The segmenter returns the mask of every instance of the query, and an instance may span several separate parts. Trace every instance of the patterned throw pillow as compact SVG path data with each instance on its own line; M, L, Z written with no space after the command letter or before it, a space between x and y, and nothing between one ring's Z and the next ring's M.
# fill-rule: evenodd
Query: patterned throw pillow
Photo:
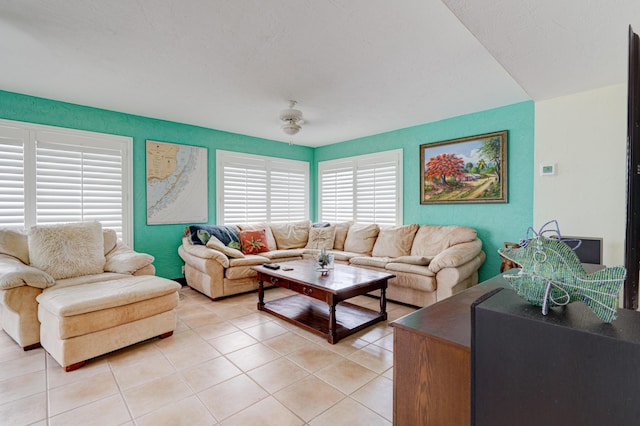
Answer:
M327 227L313 227L310 229L309 236L307 244L305 248L312 249L325 249L329 250L333 249L335 237L336 229L335 224Z
M241 251L245 254L255 254L263 252L268 252L269 248L267 244L266 235L266 231L263 229L259 230L248 230L240 231L239 234L241 247Z

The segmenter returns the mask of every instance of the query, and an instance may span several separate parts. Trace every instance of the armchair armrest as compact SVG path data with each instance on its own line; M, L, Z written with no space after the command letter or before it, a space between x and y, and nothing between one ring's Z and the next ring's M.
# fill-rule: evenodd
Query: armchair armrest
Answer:
M210 259L220 263L223 268L229 268L229 258L223 253L213 248L201 245L195 245L190 242L188 238L184 237L183 236L182 249L189 255L204 259Z
M133 274L139 270L151 265L154 260L154 257L148 254L135 252L135 251L120 241L118 241L114 249L107 253L104 271L111 272Z
M472 241L454 245L448 248L434 257L430 263L429 268L432 272L436 273L445 268L461 266L473 259L481 252L482 246L482 242L479 238Z
M27 265L26 265L16 258L8 255L0 254L0 289L5 290L26 285L32 287L42 289L52 286L56 283L52 276L41 270Z

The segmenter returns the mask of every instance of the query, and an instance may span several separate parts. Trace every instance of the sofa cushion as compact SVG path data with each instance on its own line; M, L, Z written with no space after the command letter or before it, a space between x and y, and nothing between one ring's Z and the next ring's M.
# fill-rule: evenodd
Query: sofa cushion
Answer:
M264 263L269 263L270 261L269 259L263 256L259 255L247 255L243 258L239 259L229 259L229 268L240 266L253 266L260 265Z
M229 247L224 244L215 236L211 236L205 245L208 247L217 250L221 252L230 258L242 258L246 255L241 251L234 248Z
M24 264L29 265L30 263L29 255L28 238L27 234L21 232L8 229L0 229L0 254L6 254L14 257L18 259Z
M26 265L16 258L5 254L0 254L0 289L5 290L26 285L41 289L49 287L55 284L53 277L39 269Z
M381 227L372 251L372 256L377 257L394 257L406 256L410 254L414 237L419 227L417 224L409 224L411 225L384 227Z
M416 256L435 256L450 247L461 243L473 241L476 237L476 231L472 228L461 226L442 226L422 225L416 233L410 254Z
M144 275L146 276L132 276L120 279L91 284L59 288L55 286L44 291L36 299L43 307L53 314L59 316L71 316L125 305L177 292L182 287L177 282L154 276Z
M415 265L404 263L391 262L386 265L385 269L389 271L400 272L404 272L421 275L432 277L436 274L430 270L425 266Z
M58 316L51 313L46 309L40 309L37 314L42 323L50 330L56 330L55 336L60 339L67 339L92 333L154 316L173 309L178 305L179 298L176 291L170 294L112 308L99 310L71 316Z
M325 249L329 250L333 249L334 245L336 230L336 225L330 225L326 227L312 227L309 232L308 242L304 248L311 249Z
M111 272L132 274L137 271L153 263L154 257L148 254L136 252L120 241L116 244L116 248L109 253L106 257L106 262L104 267L104 271Z
M277 244L277 248L281 250L288 249L304 248L308 242L309 232L311 225L311 221L299 221L301 222L289 223L272 223L270 226Z
M346 239L344 243L344 250L346 251L370 255L371 253L380 229L378 225L374 224L365 225L363 224L354 224L349 227Z
M290 249L286 250L272 250L268 252L262 253L259 255L274 261L280 261L280 259L302 257L303 253L304 253L305 249Z
M393 260L394 263L404 263L408 264L424 266L428 266L433 258L432 256L424 257L426 256L402 256L394 259Z
M269 251L269 247L266 238L266 233L264 229L258 230L244 230L239 232L240 241L241 247L241 251L245 254L255 254Z
M336 223L335 226L336 227L334 244L333 248L336 250L345 250L344 245L349 229L354 222L349 221L349 222Z
M358 257L353 257L349 259L349 264L356 266L367 266L381 268L385 269L383 268L392 260L388 257L368 257L356 256Z
M253 224L242 224L236 225L240 231L245 230L258 230L262 229L265 230L266 239L267 245L270 250L277 248L277 244L273 234L270 227L268 223L257 223Z
M99 273L101 274L86 275L82 276L56 280L55 284L56 288L68 287L81 285L88 284L99 283L103 283L107 281L112 281L125 278L129 278L130 274L124 274L109 272Z
M342 251L331 251L331 252L334 256L334 260L337 261L344 261L348 262L351 258L356 257L363 257L361 253Z
M31 227L28 235L29 249L29 256L31 265L48 273L55 279L66 278L103 272L106 260L104 254L104 245L102 227L99 222L80 222L76 223L49 225L40 225Z

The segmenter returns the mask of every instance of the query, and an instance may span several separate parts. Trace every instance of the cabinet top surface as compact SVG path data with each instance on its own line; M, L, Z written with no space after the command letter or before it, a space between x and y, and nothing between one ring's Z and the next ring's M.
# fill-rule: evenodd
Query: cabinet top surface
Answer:
M460 345L467 348L471 347L471 316L470 307L473 302L483 295L494 289L508 287L507 283L501 274L433 305L418 310L391 323L391 326L434 337Z

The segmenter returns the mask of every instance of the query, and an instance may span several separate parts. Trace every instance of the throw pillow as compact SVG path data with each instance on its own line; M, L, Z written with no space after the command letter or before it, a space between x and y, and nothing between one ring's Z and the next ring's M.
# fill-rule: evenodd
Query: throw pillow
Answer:
M335 237L336 229L335 225L331 226L325 227L312 227L309 232L308 242L305 248L310 249L325 249L329 250L333 249Z
M389 257L393 258L403 256L407 256L410 254L412 245L416 232L419 227L416 223L409 225L385 227L381 228L372 251L372 256L377 257Z
M277 248L280 250L300 248L304 248L306 245L308 240L309 232L311 225L310 221L300 221L302 222L270 224L271 229L277 244Z
M220 240L223 244L228 245L232 242L239 242L238 231L237 227L230 225L190 225L185 230L185 234L189 235L192 243L198 245L206 245L211 236L214 236Z
M219 251L223 253L230 258L244 258L245 256L241 251L224 245L219 239L212 235L206 245L208 247Z
M344 250L344 245L349 229L353 222L349 221L349 222L338 223L335 225L336 227L334 246L334 249L339 250Z
M276 241L268 223L257 223L255 224L242 224L238 225L239 230L243 231L244 230L261 230L261 229L265 230L266 238L266 243L270 250L274 250L277 246Z
M34 226L30 228L28 237L30 262L32 266L44 271L57 280L85 275L98 274L104 272L105 261L102 225L98 222L81 222L67 224Z
M266 232L264 228L260 230L245 230L239 232L240 242L243 254L256 254L261 252L265 252L269 251L269 247L266 238Z
M349 228L344 245L344 251L356 253L366 254L370 255L376 240L376 238L379 232L379 226L375 224L366 225L358 224L354 224Z

